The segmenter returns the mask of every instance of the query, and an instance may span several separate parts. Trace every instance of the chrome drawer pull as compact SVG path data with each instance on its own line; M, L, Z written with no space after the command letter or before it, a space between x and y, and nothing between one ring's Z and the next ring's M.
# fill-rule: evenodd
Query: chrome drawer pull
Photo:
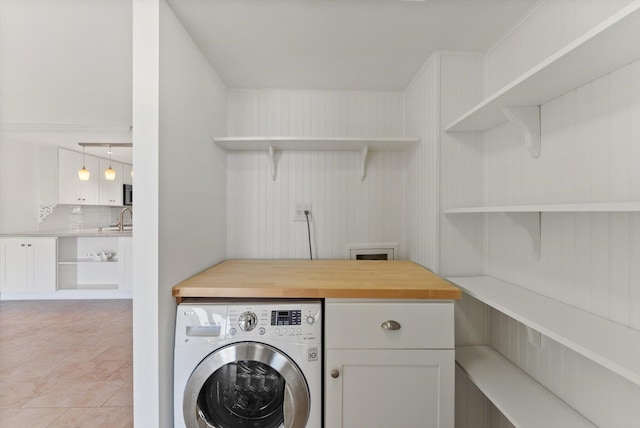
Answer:
M396 322L398 321L390 320L389 320L382 323L381 326L384 330L399 330L401 327L400 323Z

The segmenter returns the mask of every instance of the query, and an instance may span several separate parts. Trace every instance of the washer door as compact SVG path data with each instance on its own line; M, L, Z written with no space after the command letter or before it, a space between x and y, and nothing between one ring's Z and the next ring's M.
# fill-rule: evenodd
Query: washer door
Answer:
M187 382L184 394L183 413L187 428L280 428L305 428L310 410L310 395L307 383L300 369L288 356L272 346L254 342L241 342L223 347L207 356L196 368Z

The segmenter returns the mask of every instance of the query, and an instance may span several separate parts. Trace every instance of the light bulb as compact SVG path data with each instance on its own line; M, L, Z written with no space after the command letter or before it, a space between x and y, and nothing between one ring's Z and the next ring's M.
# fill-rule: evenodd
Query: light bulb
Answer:
M81 168L78 172L78 176L80 180L84 181L88 181L90 177L90 172L86 169L84 165L83 164L82 170Z
M116 175L116 171L115 170L111 168L111 164L105 171L105 179L108 180L112 181L115 180Z

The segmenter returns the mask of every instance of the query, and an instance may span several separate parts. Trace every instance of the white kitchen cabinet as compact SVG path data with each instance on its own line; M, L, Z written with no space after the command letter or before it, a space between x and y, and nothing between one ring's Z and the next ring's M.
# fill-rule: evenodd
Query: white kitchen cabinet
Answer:
M99 170L100 165L99 158L93 156L85 155L83 160L83 154L65 149L58 149L58 203L64 205L97 205L99 202L100 173L103 172ZM83 166L90 171L90 176L89 180L85 181L79 179L78 172Z
M56 290L57 272L56 268L57 250L57 238L12 238L0 238L0 291L4 293L19 292L50 292Z
M124 168L122 163L100 158L99 161L99 170L98 172L100 185L99 186L99 205L122 206L123 204L123 172ZM117 172L114 180L106 180L104 172L109 166Z
M133 183L133 170L132 165L127 164L123 164L123 168L122 183L132 185Z
M325 307L325 416L326 426L347 428L400 426L421 427L454 427L454 361L453 304L449 302L387 302L327 300Z

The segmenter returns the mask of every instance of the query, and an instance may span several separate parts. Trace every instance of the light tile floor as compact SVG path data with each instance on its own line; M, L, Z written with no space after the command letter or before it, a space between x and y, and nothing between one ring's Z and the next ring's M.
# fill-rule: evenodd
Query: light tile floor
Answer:
M76 300L72 301L0 301L0 428L107 427L112 428L133 427L132 384L132 300Z

